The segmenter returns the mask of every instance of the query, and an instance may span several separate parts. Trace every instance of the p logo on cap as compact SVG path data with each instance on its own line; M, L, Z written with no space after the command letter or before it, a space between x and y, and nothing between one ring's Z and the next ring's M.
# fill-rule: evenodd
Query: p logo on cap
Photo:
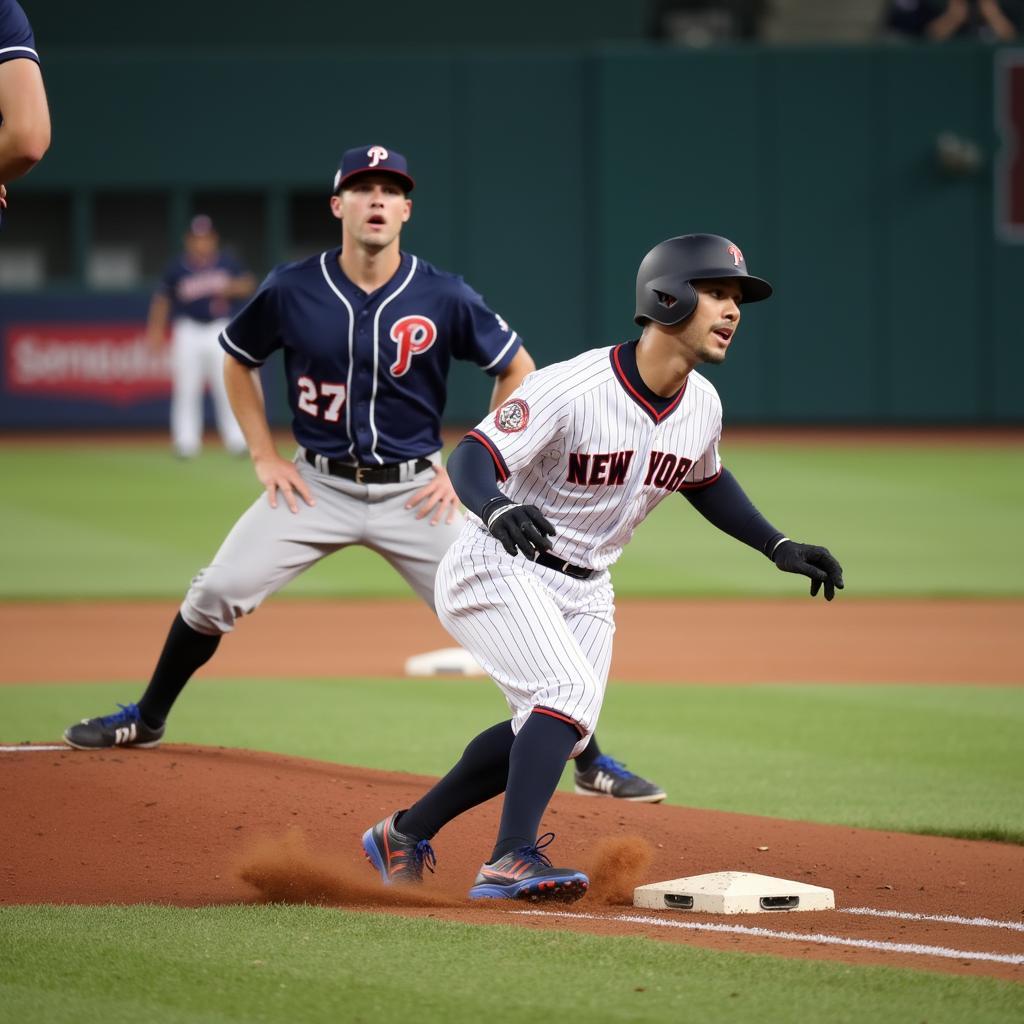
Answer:
M371 145L353 148L345 152L333 180L332 193L336 195L357 175L368 173L388 174L399 180L403 189L407 193L413 190L415 183L409 174L406 158L395 150L379 145Z

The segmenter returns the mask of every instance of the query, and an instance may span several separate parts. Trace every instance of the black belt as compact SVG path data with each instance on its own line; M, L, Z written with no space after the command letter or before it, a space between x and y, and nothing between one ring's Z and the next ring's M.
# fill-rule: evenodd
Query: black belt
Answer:
M597 570L589 569L566 562L545 552L538 554L535 560L537 563L560 572L575 579L586 580L595 575Z
M358 467L321 456L307 449L304 453L305 460L319 470L324 470L331 475L351 480L361 484L379 484L396 483L401 481L403 468L409 463L400 463L371 467ZM421 458L415 461L412 472L419 473L433 465L429 459Z

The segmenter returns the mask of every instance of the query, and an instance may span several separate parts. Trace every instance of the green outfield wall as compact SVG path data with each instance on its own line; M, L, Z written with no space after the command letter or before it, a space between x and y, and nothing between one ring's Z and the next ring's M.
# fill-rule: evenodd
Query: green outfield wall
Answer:
M239 191L258 207L261 225L254 253L260 271L294 251L294 197L323 198L322 246L336 238L325 195L342 149L379 140L407 153L418 184L406 246L437 265L460 272L518 329L541 364L632 335L634 271L645 250L666 236L689 231L716 231L739 241L753 270L775 283L778 297L749 311L728 364L712 371L731 421L961 423L1024 422L1024 329L1021 325L1024 246L1000 220L1001 194L1024 187L1024 127L1012 128L1013 111L1023 108L1024 75L999 78L1024 52L973 46L674 50L637 45L475 54L468 48L439 52L259 48L78 51L57 47L45 57L45 74L53 111L54 144L45 161L18 187L21 195L64 202L69 212L67 290L78 285L100 209L109 217L111 195L166 194L169 246L201 193ZM451 421L477 419L481 391L468 368L458 369L448 412ZM978 168L956 173L938 160L938 140L945 132L977 146Z

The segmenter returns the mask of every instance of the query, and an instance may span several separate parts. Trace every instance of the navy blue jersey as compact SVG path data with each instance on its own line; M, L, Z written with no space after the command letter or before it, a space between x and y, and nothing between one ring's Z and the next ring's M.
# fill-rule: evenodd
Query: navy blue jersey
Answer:
M0 63L13 59L26 58L38 63L39 59L32 30L24 11L16 0L0 0Z
M237 260L223 253L219 253L212 263L199 267L190 264L184 254L168 267L162 278L160 291L171 300L171 318L184 317L205 323L230 317L238 311L241 305L241 300L221 298L221 294L231 279L241 276L244 272Z
M340 270L340 247L307 259L276 268L221 335L223 349L247 366L258 367L277 349L283 349L294 435L301 445L321 455L367 466L398 462L431 454L441 448L441 418L446 401L448 372L452 358L474 362L492 376L505 368L523 342L460 277L439 270L405 252L397 272L384 286L367 295Z

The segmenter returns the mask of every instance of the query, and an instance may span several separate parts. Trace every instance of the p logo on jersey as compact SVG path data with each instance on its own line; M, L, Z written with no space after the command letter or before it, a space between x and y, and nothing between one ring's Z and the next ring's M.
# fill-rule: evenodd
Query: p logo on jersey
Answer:
M522 431L528 424L530 412L528 404L524 400L514 398L507 401L497 410L494 421L497 428L505 433L513 433Z
M371 146L367 152L370 167L375 167L383 161L388 160L389 154L386 148L379 146Z
M728 254L733 257L734 262L734 266L738 266L745 260L741 251L736 245L730 245L727 250Z
M396 321L390 331L390 337L398 346L396 359L389 369L394 377L402 377L410 368L412 357L430 349L436 340L438 333L435 323L428 317L421 315L410 315Z

